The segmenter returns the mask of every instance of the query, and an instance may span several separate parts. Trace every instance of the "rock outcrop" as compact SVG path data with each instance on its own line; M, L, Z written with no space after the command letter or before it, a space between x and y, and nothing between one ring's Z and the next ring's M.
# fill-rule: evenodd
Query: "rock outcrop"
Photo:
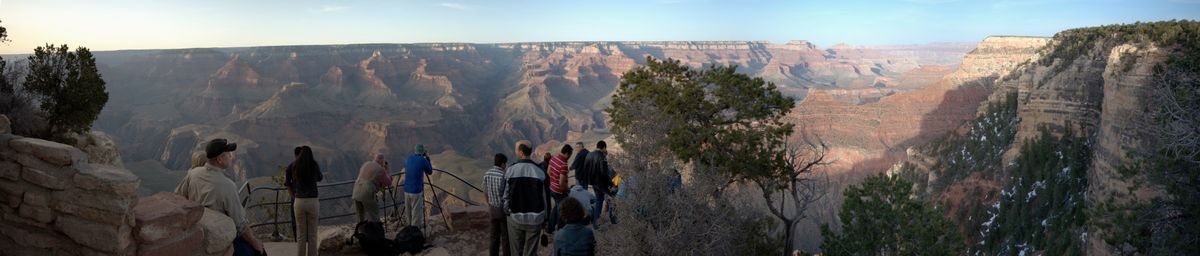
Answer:
M995 225L1021 226L1047 229L1078 238L1062 242L1074 250L1091 255L1104 255L1134 253L1132 244L1109 244L1113 236L1152 236L1148 234L1114 234L1120 225L1131 224L1099 225L1115 218L1106 213L1127 203L1144 203L1167 199L1163 187L1147 179L1145 172L1121 172L1122 167L1136 167L1138 161L1155 153L1153 121L1147 113L1151 110L1152 76L1172 59L1189 53L1179 45L1162 45L1165 39L1157 38L1167 31L1184 30L1195 34L1195 23L1171 21L1074 29L1059 33L1029 59L995 81L996 89L986 103L1002 103L1011 95L1013 116L1003 120L991 120L985 104L980 106L979 121L959 128L952 140L937 143L989 145L985 140L992 137L969 137L981 128L995 131L998 127L982 124L1011 123L1016 127L999 135L1013 139L997 151L984 150L988 155L971 155L979 152L943 155L928 151L942 146L913 148L906 159L892 169L892 174L928 176L928 181L949 184L943 188L924 190L932 198L951 198L945 202L950 209L967 209L947 214L973 218L952 218L967 230L986 229ZM1047 225L1048 221L1068 213L1052 212L1026 223L1009 224L985 222L990 217L964 214L970 212L987 212L994 219L1002 203L1022 182L1015 172L1023 147L1044 135L1058 138L1069 134L1084 147L1085 167L1072 169L1033 170L1034 174L1066 176L1073 170L1086 169L1080 176L1088 187L1053 188L1062 184L1050 184L1049 190L1066 199L1053 203L1059 205L1080 205L1074 211L1089 211L1087 223L1079 222L1066 227ZM963 155L977 161L991 161L952 175L927 168L933 164L963 159ZM1022 244L1028 241L1012 241L1012 244L993 245L989 248L1016 248L1022 252L1044 250L1048 248L1031 248ZM1057 155L1045 161L1062 160L1068 145L1052 148ZM1038 190L1035 186L1028 195L1012 206L1032 202ZM964 59L964 67L981 59L971 57L981 50L977 50ZM981 231L968 234L970 240L990 233ZM1043 251L1051 255L1068 251L1061 251ZM1166 231L1143 229L1145 233ZM1076 195L1061 191L1079 191ZM1008 53L1014 49L998 48Z
M0 227L0 250L19 255L42 255L65 254L103 255L134 254L137 249L132 230L135 225L133 215L130 210L136 203L136 191L139 179L127 171L110 166L89 163L88 155L79 149L63 144L32 138L26 138L5 133L0 135L0 170L3 174L0 184L3 203L0 207Z
M64 144L9 134L7 117L0 115L0 178L0 250L3 254L26 255L222 255L228 250L233 233L232 220L218 213L214 218L224 218L230 227L219 231L230 234L205 233L199 221L204 208L171 192L140 199L136 198L140 180L129 171L107 163L120 163L120 157L114 153L116 145L95 134L87 145L89 152ZM196 250L205 247L216 247L211 250Z

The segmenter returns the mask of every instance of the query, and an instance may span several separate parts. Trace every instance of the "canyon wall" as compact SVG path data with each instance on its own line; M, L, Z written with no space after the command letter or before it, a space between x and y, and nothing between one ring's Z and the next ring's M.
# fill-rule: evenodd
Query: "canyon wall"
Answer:
M887 94L916 90L937 82L970 47L958 44L819 48L803 40L781 44L753 41L678 42L568 42L477 44L446 43L297 46L97 52L97 60L108 85L110 101L93 127L109 134L123 147L121 154L126 162L157 161L170 170L185 170L189 154L203 142L220 136L240 144L236 169L253 177L276 174L277 166L289 163L293 146L311 145L319 161L335 180L351 179L353 170L373 152L389 152L389 161L400 162L416 143L425 143L436 155L449 148L473 158L507 151L516 140L528 139L539 145L548 142L602 137L607 131L603 111L623 72L643 63L646 57L671 58L696 67L708 65L738 65L739 71L774 82L787 94L803 98L811 90L843 90L834 102L872 102Z
M1176 33L1196 33L1193 23L1171 21L1074 29L1061 32L1014 68L994 81L996 89L980 107L977 116L948 135L910 148L907 155L888 172L915 181L918 194L944 206L947 214L966 233L973 252L986 254L1011 252L1056 254L1074 252L1096 255L1143 253L1170 244L1151 244L1148 239L1171 235L1169 229L1130 226L1141 222L1159 225L1161 220L1143 220L1136 216L1118 219L1119 214L1177 214L1150 205L1169 198L1162 183L1148 178L1149 169L1138 162L1156 154L1153 113L1158 104L1152 101L1152 90L1156 90L1155 75L1174 59L1190 55L1196 50L1185 48L1190 41L1169 39ZM1032 146L1047 138L1060 141L1046 152ZM1024 237L1028 234L1071 237L1037 242L1037 235ZM1122 242L1113 238L1146 240L1141 242ZM1116 234L1122 230L1140 230L1135 234ZM962 67L969 66L973 59L969 54ZM1056 211L1045 212L1044 205L1053 205ZM1025 219L1013 218L1007 213L1020 213ZM1022 152L1044 152L1026 157ZM1002 243L985 245L987 241ZM1065 218L1070 222L1056 223Z

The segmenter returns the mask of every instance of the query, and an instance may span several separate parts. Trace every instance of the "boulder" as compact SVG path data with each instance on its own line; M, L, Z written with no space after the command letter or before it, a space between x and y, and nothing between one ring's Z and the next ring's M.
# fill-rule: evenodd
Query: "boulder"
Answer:
M230 250L232 242L237 234L235 225L232 219L222 213L214 211L210 209L205 208L198 225L204 233L204 252L210 255L223 253Z
M324 253L330 253L341 252L350 240L354 232L352 224L349 226L345 225L335 226L327 228L319 229L318 234L318 240L319 246L318 251Z
M103 132L97 131L92 131L85 134L76 133L69 135L76 140L74 147L78 148L84 152L88 157L88 162L91 163L108 165L120 168L124 168L121 158L120 152L111 136Z
M85 153L78 149L68 145L34 138L20 138L9 141L9 145L18 152L31 154L48 163L60 166L66 166L74 164L78 160L82 160L86 161L87 157Z
M168 192L161 192L152 196L141 198L132 210L136 220L136 236L139 242L149 244L157 244L162 240L188 231L200 220L204 212L202 206L179 195Z
M133 195L125 196L115 196L103 193L98 193L91 191L75 188L65 190L52 192L51 196L54 201L59 202L55 204L56 210L66 211L66 205L74 205L88 207L113 213L118 213L122 215L129 212L136 203L135 199Z
M64 247L72 244L68 238L60 234L55 233L48 230L20 228L11 224L0 222L0 236L10 238L12 242L20 247L43 248L49 248ZM2 244L0 248L4 247ZM12 253L7 251L5 253Z
M87 247L106 252L118 253L129 248L133 244L132 229L129 225L113 225L85 220L74 216L65 215L59 216L55 222L55 227L76 242Z
M43 206L34 205L27 203L23 203L18 209L19 215L28 219L33 220L39 223L49 223L54 220L54 216L53 212L49 207Z
M83 189L106 192L116 195L135 195L139 185L139 178L131 173L130 171L112 166L99 164L90 164L78 170L80 172L74 175L73 180L76 186Z
M22 173L22 177L24 180L42 187L54 190L62 190L66 188L67 183L61 170L46 171L28 167L24 167Z
M58 204L54 204L51 208L60 213L78 217L86 220L98 222L106 224L115 225L130 224L135 222L126 222L125 213L120 213L103 210L71 203L60 203Z
M48 201L47 199L48 195L44 191L30 190L23 194L23 198L22 203L26 204L38 206L48 206Z
M16 181L20 178L20 174L22 169L21 166L13 162L4 161L0 161L0 178Z

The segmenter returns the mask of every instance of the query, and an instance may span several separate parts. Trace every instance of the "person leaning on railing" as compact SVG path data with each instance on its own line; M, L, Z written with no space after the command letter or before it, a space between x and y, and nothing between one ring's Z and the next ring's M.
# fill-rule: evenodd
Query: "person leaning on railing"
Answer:
M379 215L379 210L375 195L380 188L389 188L393 186L391 180L388 176L389 171L389 166L381 153L376 153L371 161L364 163L360 169L356 180L354 186L352 197L354 201L356 215L359 222L366 221L381 222Z

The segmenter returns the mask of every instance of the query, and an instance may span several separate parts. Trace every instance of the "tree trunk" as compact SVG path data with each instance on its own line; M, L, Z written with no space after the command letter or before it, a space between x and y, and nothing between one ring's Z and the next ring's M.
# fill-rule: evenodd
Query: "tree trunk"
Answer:
M788 220L784 220L785 231L784 238L785 236L784 246L784 250L783 255L786 256L791 255L794 250L793 238L794 234L793 230L796 220Z

